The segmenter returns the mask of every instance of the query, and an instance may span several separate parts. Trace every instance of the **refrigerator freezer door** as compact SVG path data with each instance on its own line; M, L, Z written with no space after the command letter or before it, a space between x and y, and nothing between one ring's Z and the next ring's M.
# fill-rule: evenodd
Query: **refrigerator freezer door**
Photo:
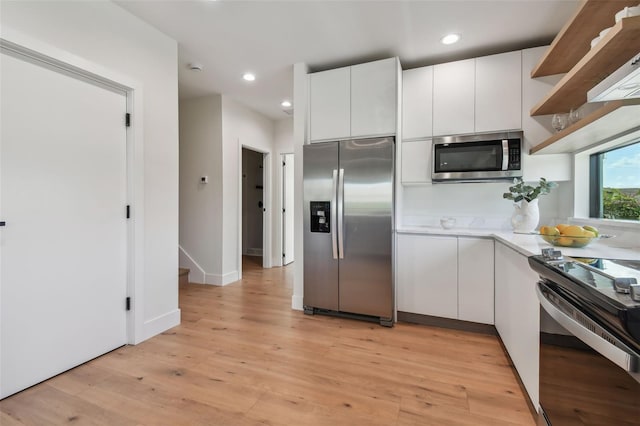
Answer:
M340 261L339 276L340 284L339 291L340 311L375 316L390 319L393 315L392 244L394 149L393 138L340 141L340 168L344 170L344 176L339 185L343 185L344 200L342 221L338 217L338 223L343 222L343 257Z
M309 144L304 146L303 161L304 189L304 292L303 305L312 307L337 311L339 307L338 300L338 289L339 281L338 272L339 260L334 258L335 243L337 234L335 215L337 211L336 198L337 172L338 168L338 150L339 146L337 142ZM324 215L324 218L329 218L329 233L323 232L312 232L311 213ZM311 209L312 202L315 207L327 202L330 210L319 213L317 208Z

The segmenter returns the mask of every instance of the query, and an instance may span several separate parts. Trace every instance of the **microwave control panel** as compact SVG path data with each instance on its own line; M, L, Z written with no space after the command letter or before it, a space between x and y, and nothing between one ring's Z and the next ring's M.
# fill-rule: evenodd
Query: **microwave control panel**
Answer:
M521 139L509 139L508 141L509 151L508 170L521 170Z

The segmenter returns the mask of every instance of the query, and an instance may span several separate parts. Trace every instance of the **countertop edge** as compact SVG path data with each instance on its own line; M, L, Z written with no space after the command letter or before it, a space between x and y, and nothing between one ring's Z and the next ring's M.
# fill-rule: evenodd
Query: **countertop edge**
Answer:
M396 229L396 234L415 235L426 235L448 237L460 237L491 238L509 247L515 251L527 257L533 255L540 254L542 248L552 247L536 235L516 234L510 231L499 229L452 229L448 230L435 227L404 227ZM634 248L627 248L611 246L603 242L597 242L585 248L558 248L567 256L577 257L600 258L635 260L640 260L640 249Z

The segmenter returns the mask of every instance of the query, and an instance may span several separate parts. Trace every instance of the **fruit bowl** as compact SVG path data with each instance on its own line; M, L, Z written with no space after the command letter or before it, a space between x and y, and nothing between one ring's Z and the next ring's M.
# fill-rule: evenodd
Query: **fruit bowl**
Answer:
M553 246L579 248L585 247L595 240L599 238L599 233L596 228L589 226L584 226L561 224L554 226L542 226L539 231L540 236L547 242Z
M547 242L552 245L562 247L568 247L579 248L584 247L588 245L594 240L598 239L598 237L572 236L554 235L543 235L539 235Z

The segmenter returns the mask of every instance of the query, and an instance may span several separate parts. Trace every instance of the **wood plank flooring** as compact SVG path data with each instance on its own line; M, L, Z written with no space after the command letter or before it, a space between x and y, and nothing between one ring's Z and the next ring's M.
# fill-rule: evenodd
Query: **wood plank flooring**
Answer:
M181 325L138 345L121 348L13 396L0 401L0 422L2 426L25 425L361 425L535 425L520 388L496 337L424 326L401 323L390 329L372 323L322 316L308 316L290 309L294 266L264 270L260 266L261 258L245 258L243 280L225 287L190 284L180 287Z

